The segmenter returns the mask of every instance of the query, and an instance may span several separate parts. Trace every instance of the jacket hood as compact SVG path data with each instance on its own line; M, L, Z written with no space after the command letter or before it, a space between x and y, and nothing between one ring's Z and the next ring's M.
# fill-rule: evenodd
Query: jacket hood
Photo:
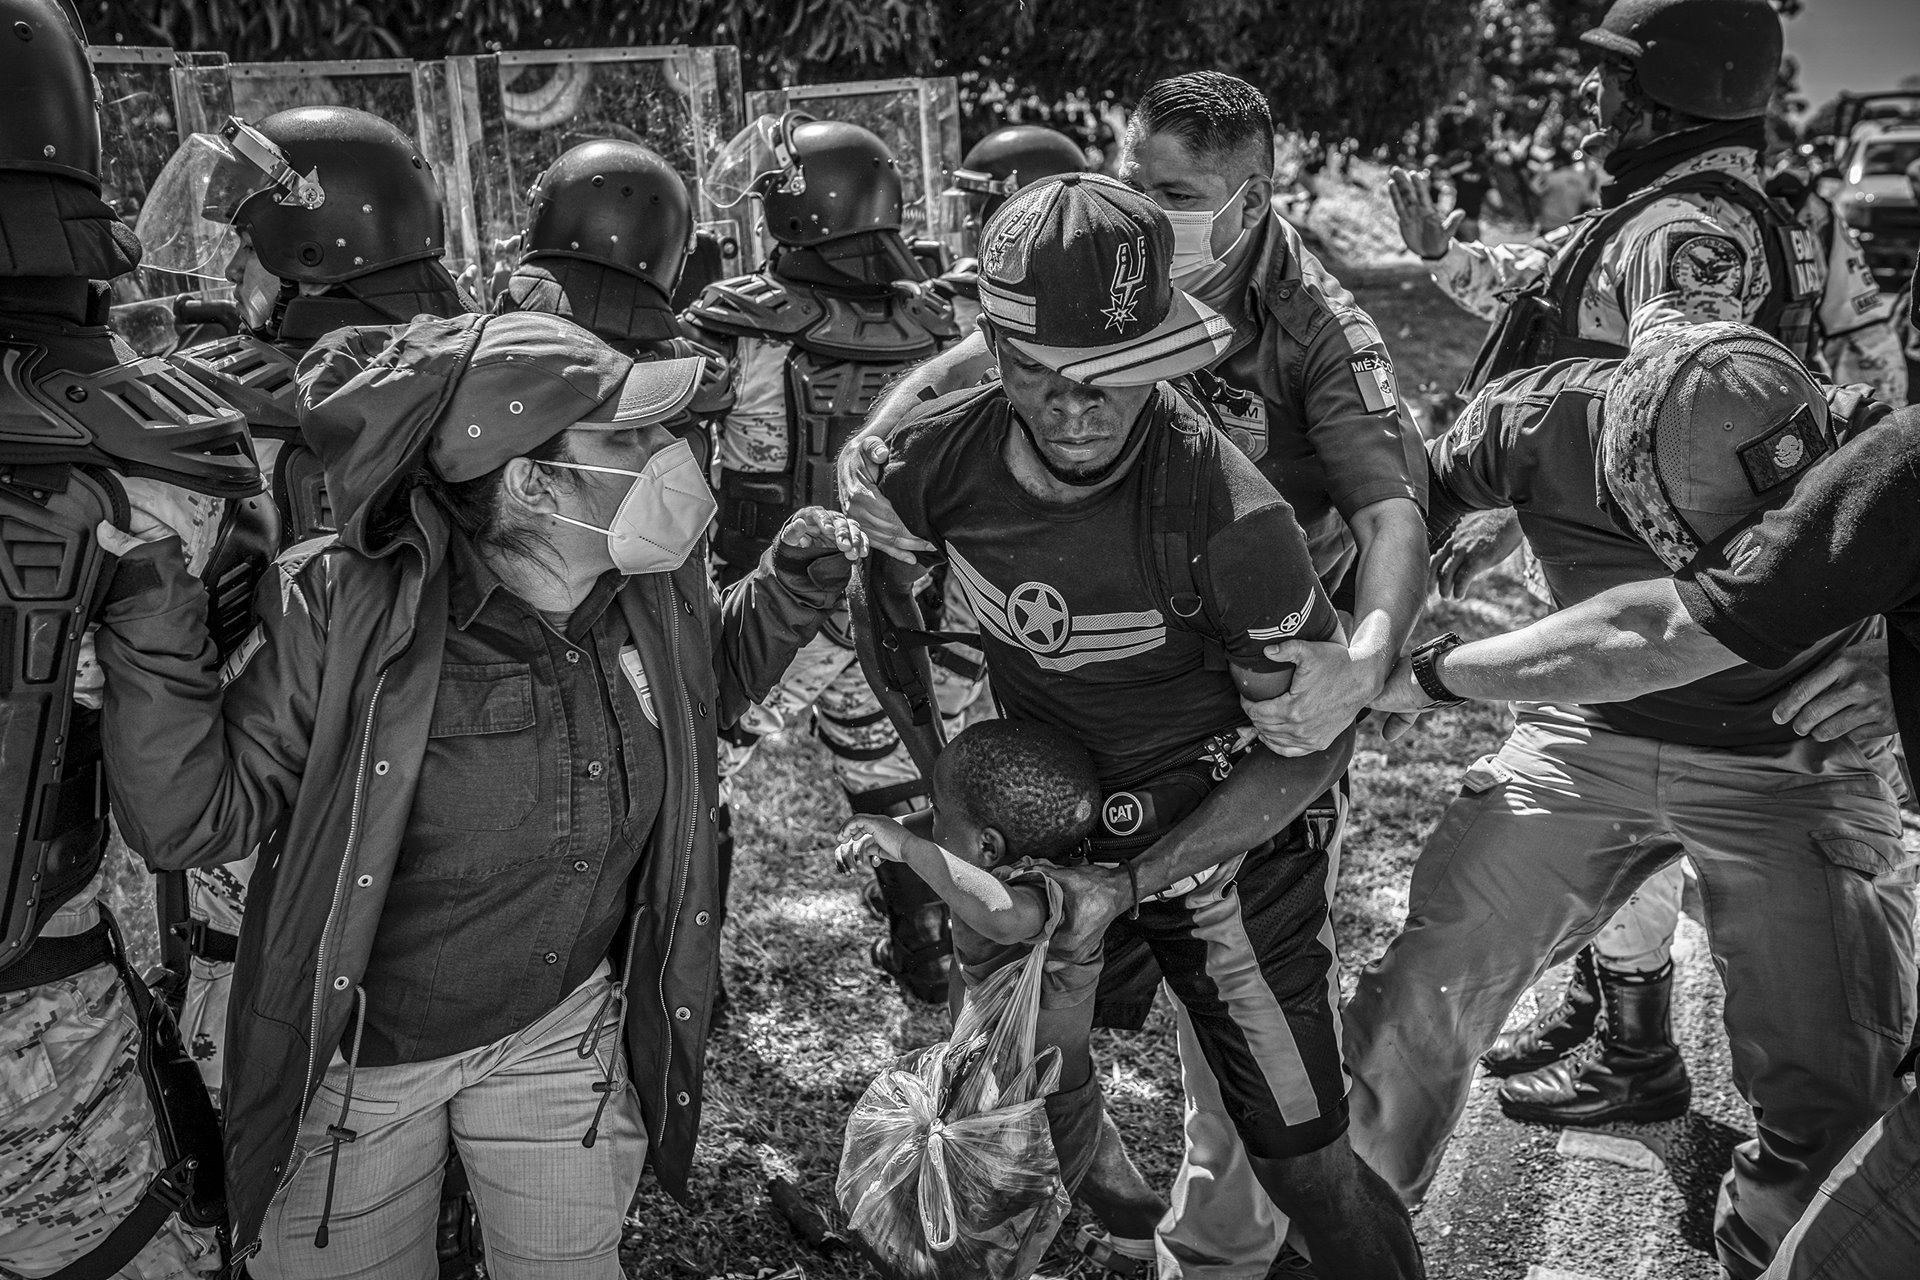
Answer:
M302 357L297 368L297 405L303 438L322 460L342 545L369 556L387 555L409 540L421 543L430 565L446 550L446 520L423 494L409 493L404 510L396 503L412 476L424 464L429 440L477 346L487 316L466 314L448 318L419 316L406 325L341 329L322 338ZM406 536L416 529L424 541Z

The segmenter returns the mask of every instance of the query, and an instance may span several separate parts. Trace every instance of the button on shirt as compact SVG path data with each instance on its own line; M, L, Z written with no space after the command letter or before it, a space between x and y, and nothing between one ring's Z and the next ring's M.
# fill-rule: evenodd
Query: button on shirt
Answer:
M631 879L661 806L665 747L619 663L630 633L614 597L623 579L608 573L560 629L505 588L467 544L457 540L451 558L450 623L437 697L416 796L363 983L368 1009L359 1060L365 1066L431 1060L494 1042L532 1024L587 978L610 949L628 910Z

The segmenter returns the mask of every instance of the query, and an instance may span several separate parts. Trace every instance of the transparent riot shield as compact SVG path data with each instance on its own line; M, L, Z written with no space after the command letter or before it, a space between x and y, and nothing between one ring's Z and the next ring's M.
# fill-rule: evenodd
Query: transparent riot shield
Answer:
M507 260L527 217L527 194L535 178L562 153L587 140L613 138L639 143L656 151L690 183L699 230L713 237L720 249L724 274L736 274L751 266L735 212L717 210L701 191L708 164L743 125L738 54L734 48L665 46L583 50L519 51L447 59L445 78L456 150L468 160L478 243L487 257Z
M910 78L795 86L749 94L749 110L753 116L800 109L821 118L846 121L870 130L887 143L899 163L906 207L904 233L907 237L939 240L954 257L964 252L965 203L947 194L962 157L956 78L950 77Z
M205 115L228 108L226 55L181 53L166 47L94 46L89 51L102 96L102 194L109 205L129 226L136 225L155 181L184 138L194 132ZM171 299L182 294L223 295L228 290L218 283L145 267L114 282L113 326L145 353L165 349L172 320Z

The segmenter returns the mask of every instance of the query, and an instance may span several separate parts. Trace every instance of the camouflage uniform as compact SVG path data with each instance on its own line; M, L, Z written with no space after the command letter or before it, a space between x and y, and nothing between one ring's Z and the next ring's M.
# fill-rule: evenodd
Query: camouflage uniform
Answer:
M1658 299L1694 320L1754 321L1772 286L1760 229L1751 213L1734 202L1707 193L1679 192L1654 202L1624 226L1605 247L1578 303L1578 336L1625 346L1636 312ZM1852 234L1836 221L1826 260L1819 265L1825 278L1817 311L1827 357L1843 380L1867 382L1894 405L1905 404L1905 374L1890 326L1891 307L1882 300ZM1453 242L1430 269L1435 283L1459 305L1491 321L1498 316L1507 297L1542 277L1580 224L1576 222L1532 243L1516 245ZM1718 171L1763 190L1757 153L1744 146L1716 147L1673 166L1656 181L1661 185L1686 175Z
M151 1180L164 1166L151 1103L137 1064L140 1038L130 997L113 965L99 965L68 978L0 996L0 1275L35 1278L53 1274L89 1252L138 1204ZM188 1227L174 1215L118 1275L129 1280L159 1280L216 1274L222 1263L214 1233ZM220 518L218 501L150 482L128 481L139 505L160 515L161 492L185 506L168 505L170 524L200 535L188 539L194 569L204 566ZM78 936L100 921L98 902L107 872L103 870L90 885L55 913L40 931L41 938ZM79 655L76 700L97 705L103 677L87 643ZM104 867L131 856L115 832Z

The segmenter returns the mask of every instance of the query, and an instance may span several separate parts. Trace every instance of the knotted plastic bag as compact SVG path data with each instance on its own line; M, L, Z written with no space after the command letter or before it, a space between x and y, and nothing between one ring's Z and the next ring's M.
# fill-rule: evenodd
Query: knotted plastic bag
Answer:
M1026 1280L1036 1267L1069 1209L1046 1117L1045 1097L1057 1087L1060 1065L1057 1047L1035 1056L1034 1041L1046 947L1043 940L1022 963L1007 965L967 995L949 1041L900 1058L873 1081L848 1120L836 1193L851 1235L888 1280Z

